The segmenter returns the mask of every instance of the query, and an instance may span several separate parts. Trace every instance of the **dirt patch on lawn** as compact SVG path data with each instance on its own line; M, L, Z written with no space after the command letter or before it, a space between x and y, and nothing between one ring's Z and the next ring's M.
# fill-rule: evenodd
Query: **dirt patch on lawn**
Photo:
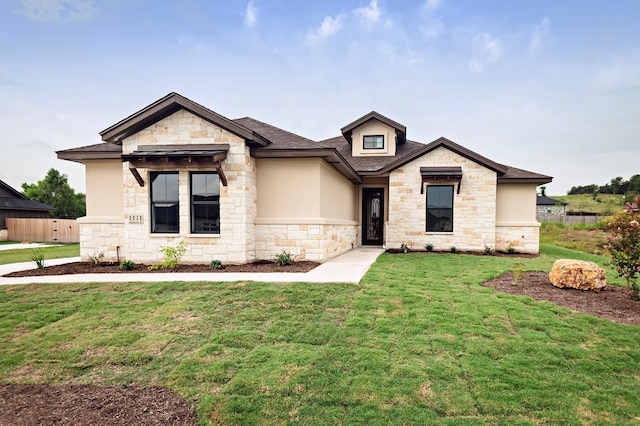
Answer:
M640 324L640 301L632 300L632 293L630 289L613 286L607 286L604 291L596 292L556 287L551 284L548 274L543 272L525 272L515 281L513 272L509 272L493 280L484 283L483 286L492 288L505 293L528 296L538 300L545 300L577 312L581 312L608 319L620 323L636 325Z
M99 265L93 265L88 262L77 262L45 267L41 269L34 269L10 273L3 276L8 277L18 277L52 275L83 274L108 273L167 273L190 272L222 273L235 272L250 272L259 273L282 272L307 272L317 267L320 263L309 261L301 261L285 266L277 266L274 261L263 260L251 263L238 265L224 265L222 269L212 269L209 265L197 264L183 264L173 268L149 270L149 265L141 264L135 264L133 270L121 270L117 264L104 263Z
M189 426L198 424L194 410L170 390L160 387L139 387L135 386L123 387L107 387L76 385L24 385L6 384L0 386L0 424L16 426L49 425L70 425L123 426L127 425L148 426L172 425Z

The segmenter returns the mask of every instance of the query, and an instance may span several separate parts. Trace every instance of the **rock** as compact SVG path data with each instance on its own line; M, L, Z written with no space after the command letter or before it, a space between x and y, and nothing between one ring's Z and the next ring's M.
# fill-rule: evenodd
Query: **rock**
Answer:
M560 259L555 262L549 275L549 279L554 286L561 288L565 287L583 290L599 291L606 287L606 274L603 268L592 262L567 259Z

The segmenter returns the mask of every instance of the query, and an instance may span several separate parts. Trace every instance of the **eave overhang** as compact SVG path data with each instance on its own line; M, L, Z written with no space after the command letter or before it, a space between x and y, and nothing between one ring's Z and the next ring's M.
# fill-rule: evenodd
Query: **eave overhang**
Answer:
M553 178L546 176L538 178L534 178L528 177L530 178L509 177L499 176L497 179L497 183L527 183L540 185L545 184L552 182Z
M122 140L150 126L176 112L183 109L244 139L248 144L258 146L265 146L271 143L269 140L247 128L236 123L231 120L212 111L176 93L170 94L115 124L100 132L103 141L121 144Z
M362 178L335 148L318 148L316 149L265 149L267 150L255 149L251 149L251 156L255 158L321 158L353 183L356 184L362 183Z
M60 159L82 163L86 160L113 160L111 159L119 160L121 153L121 146L106 142L104 143L96 144L82 147L56 151L57 158Z

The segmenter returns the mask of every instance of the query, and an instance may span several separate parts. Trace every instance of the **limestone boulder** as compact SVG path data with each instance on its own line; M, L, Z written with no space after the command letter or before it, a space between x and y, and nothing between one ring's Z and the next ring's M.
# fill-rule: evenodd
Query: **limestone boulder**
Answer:
M606 287L606 274L604 269L592 262L567 259L560 259L555 262L549 275L550 280L553 285L560 288L571 288L583 290L598 291Z

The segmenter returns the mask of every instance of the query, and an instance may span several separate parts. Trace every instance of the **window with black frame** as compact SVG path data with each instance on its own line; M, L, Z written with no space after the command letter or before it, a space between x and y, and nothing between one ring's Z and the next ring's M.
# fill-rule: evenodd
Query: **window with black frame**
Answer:
M454 186L449 186L427 185L426 229L427 232L453 232L453 202Z
M193 172L191 176L191 232L197 234L220 234L220 180L217 173L205 172Z
M382 135L367 135L363 137L363 149L384 149L384 136Z
M151 186L151 232L156 233L179 233L179 193L178 172L154 172L150 174Z

